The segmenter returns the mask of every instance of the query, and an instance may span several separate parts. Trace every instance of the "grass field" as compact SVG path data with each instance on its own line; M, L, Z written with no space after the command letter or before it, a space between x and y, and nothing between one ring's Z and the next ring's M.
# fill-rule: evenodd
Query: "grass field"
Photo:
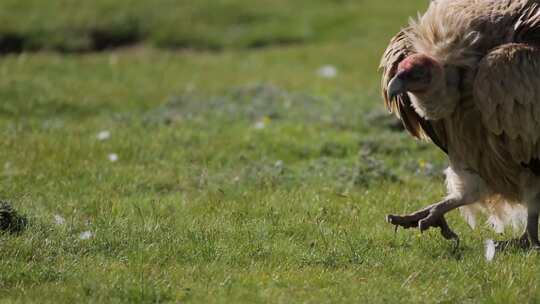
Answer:
M0 59L1 196L29 218L24 233L0 235L0 303L116 302L271 303L371 303L422 302L495 303L536 302L540 300L538 254L519 251L504 252L488 263L483 256L485 239L503 239L484 226L472 231L456 213L448 219L463 240L457 251L435 231L395 231L384 219L387 213L406 213L437 200L445 193L442 172L446 162L443 154L433 146L410 139L384 111L379 94L377 64L388 39L414 14L425 7L427 1L323 0L284 1L210 0L192 1L72 1L4 0L0 5L0 48L5 54ZM320 68L331 65L338 73L333 77L321 77Z

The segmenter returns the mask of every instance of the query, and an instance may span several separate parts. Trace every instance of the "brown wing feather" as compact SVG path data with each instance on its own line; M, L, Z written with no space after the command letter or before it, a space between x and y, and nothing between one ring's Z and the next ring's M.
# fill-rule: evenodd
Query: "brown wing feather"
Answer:
M540 48L530 45L513 43L498 47L485 56L479 64L473 90L475 103L481 113L483 123L489 131L504 138L507 144L506 148L514 161L526 164L532 160L540 157L538 146L540 141Z
M393 100L388 97L388 85L391 79L395 76L397 68L400 62L408 56L414 53L413 48L406 34L407 28L398 33L395 37L393 37L383 56L380 64L380 68L383 72L381 86L386 108L397 116L402 122L406 130L413 136L419 139L430 139L447 154L446 142L442 124L428 121L419 116L411 105L410 97L406 94L402 94Z

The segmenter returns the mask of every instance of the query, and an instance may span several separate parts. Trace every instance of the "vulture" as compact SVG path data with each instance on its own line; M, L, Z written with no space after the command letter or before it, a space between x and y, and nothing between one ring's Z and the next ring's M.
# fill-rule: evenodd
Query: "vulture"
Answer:
M474 227L477 213L484 213L498 231L507 224L524 223L525 231L520 238L497 242L497 246L517 246L525 248L539 249L538 226L540 207L540 0L433 0L424 14L413 19L392 38L381 60L382 92L387 109L401 120L406 130L415 138L429 140L447 154L449 166L446 170L447 195L440 201L411 214L387 216L387 221L397 227L418 228L421 232L431 228L439 228L444 238L460 241L445 219L445 213L458 208L470 225Z

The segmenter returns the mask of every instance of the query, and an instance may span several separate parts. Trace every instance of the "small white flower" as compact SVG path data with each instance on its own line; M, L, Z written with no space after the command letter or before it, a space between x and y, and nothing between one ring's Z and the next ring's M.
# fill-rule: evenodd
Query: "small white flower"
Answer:
M65 219L61 216L57 214L55 215L54 216L54 220L55 224L60 225L64 225L65 223Z
M82 240L87 240L93 237L93 233L90 231L84 231L79 234L79 238Z
M253 128L257 130L261 130L267 127L271 122L271 118L267 116L265 116L261 118L253 125Z
M261 120L262 121L259 121L254 124L254 128L258 130L264 129L266 127L266 123L265 122Z
M320 67L317 72L318 75L323 78L333 78L337 77L338 73L338 71L336 67L332 65L326 65L321 67Z
M118 56L115 54L111 55L110 55L108 59L109 63L109 65L113 66L118 64Z
M274 166L277 168L282 168L284 164L285 163L281 160L279 160L275 162Z
M195 83L191 82L190 82L185 85L185 91L188 92L194 92L196 89L197 88Z
M488 262L490 262L494 259L496 251L496 248L495 243L492 239L485 241L485 257Z
M119 158L117 154L116 153L112 153L108 155L108 158L110 162L114 162L118 161L118 157Z
M101 141L103 141L109 139L111 136L111 132L107 130L106 130L99 132L97 135L97 139Z

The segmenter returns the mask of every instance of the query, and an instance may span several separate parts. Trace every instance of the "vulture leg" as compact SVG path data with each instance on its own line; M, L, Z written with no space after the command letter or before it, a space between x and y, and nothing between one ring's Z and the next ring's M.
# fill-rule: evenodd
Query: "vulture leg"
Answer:
M441 227L440 221L444 220L444 214L452 210L467 204L464 200L460 199L454 199L450 198L443 201L435 205L429 210L429 214L424 218L419 221L418 226L421 232L425 231L431 227Z
M430 209L435 205L431 205L411 214L402 216L398 215L387 215L386 219L388 223L395 225L397 227L401 226L406 229L418 227L418 222L422 219L429 215Z
M395 215L387 215L387 221L397 227L402 227L406 229L413 228L419 228L422 232L430 227L439 227L444 238L458 240L457 234L452 231L443 215L448 211L441 211L448 209L448 204L450 200L446 200L439 203L428 206L412 214L403 216Z
M456 240L456 245L459 244L458 236L451 230L444 216L448 212L460 207L477 202L485 195L486 191L485 183L480 177L468 170L455 170L451 167L446 171L449 194L447 198L435 204L430 205L412 214L403 216L391 215L387 215L387 221L396 226L400 226L407 229L417 227L422 232L432 227L439 227L444 238Z
M454 209L462 206L468 204L468 202L462 199L449 198L438 203L431 205L412 214L403 216L393 215L387 215L387 221L391 224L405 228L405 229L418 227L422 232L432 227L439 227L444 238L449 239L453 239L459 242L459 239L456 233L454 233L447 223L444 215L448 212Z
M499 241L495 242L496 249L500 251L507 250L505 249L512 248L520 248L525 249L530 248L530 244L527 231L525 231L521 237L514 239L503 241Z
M534 249L540 249L540 242L538 236L539 211L534 209L532 211L530 207L528 210L527 225L525 234L526 233L528 236L528 240Z
M540 242L538 236L539 211L528 209L527 224L526 229L521 238L504 241L500 241L496 243L497 249L504 250L510 247L515 247L519 248L526 249L532 248L538 250L540 249Z

